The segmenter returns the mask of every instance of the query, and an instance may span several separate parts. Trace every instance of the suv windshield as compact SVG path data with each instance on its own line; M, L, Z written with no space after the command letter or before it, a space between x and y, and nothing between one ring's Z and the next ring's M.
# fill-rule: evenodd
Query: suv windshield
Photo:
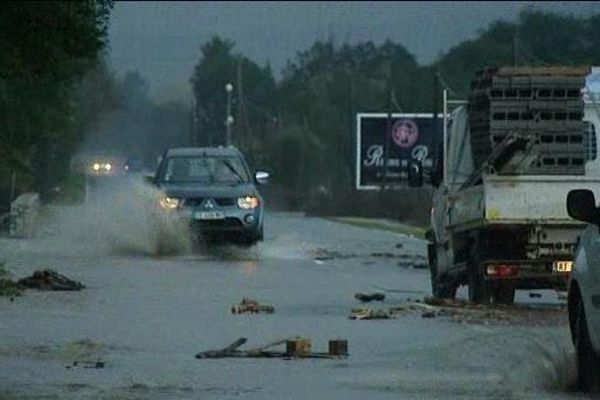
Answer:
M238 157L208 156L191 157L187 156L185 157L172 157L167 160L166 168L164 170L162 180L169 183L220 183L235 184L246 183L249 181L248 174L244 165Z

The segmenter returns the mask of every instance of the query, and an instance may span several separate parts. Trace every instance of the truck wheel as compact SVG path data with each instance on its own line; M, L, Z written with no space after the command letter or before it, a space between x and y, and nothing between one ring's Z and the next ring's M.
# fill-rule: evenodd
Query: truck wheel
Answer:
M478 236L476 236L471 244L470 253L468 261L468 293L469 301L476 303L486 304L490 302L490 289L489 284L485 281L483 273L481 269L480 255L479 251L480 241Z
M457 287L450 282L443 278L437 274L437 244L433 243L428 245L428 256L429 260L431 277L432 295L437 298L455 299Z
M508 283L502 283L497 286L493 288L492 293L491 292L493 302L497 304L513 304L514 300L515 292L515 288L512 284Z
M600 388L600 358L592 347L588 332L583 303L580 299L576 306L575 327L575 343L577 370L577 385L580 390L589 391L598 391Z
M476 303L486 304L490 302L490 291L488 286L481 275L476 271L469 271L469 280L468 291L469 301Z
M468 293L469 301L476 303L486 304L490 302L490 290L489 285L485 281L479 267L479 263L475 260L472 260L469 266L469 276Z

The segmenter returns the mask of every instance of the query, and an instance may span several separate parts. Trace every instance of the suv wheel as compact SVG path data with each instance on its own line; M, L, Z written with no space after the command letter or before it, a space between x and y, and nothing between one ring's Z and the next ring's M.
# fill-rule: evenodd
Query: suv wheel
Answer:
M575 343L577 370L577 385L580 390L589 391L598 391L600 388L600 358L592 347L588 332L583 303L580 298L576 306L574 341Z

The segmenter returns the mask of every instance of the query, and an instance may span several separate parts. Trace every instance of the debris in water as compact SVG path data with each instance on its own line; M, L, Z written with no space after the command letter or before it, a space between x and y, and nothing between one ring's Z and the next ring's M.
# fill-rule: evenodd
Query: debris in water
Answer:
M361 320L384 319L389 319L392 317L389 312L381 309L377 309L377 310L365 308L361 308L359 309L352 309L349 319L356 320Z
M46 269L44 270L38 270L34 272L32 276L21 279L16 283L20 286L26 288L43 290L66 291L78 291L86 287L82 283L72 280L50 269Z
M306 339L297 337L273 342L261 347L247 350L240 350L238 349L248 341L244 337L238 339L228 346L222 349L205 351L196 354L195 358L200 359L233 358L306 358L335 359L348 357L347 346L347 341L337 339L329 342L329 353L312 352L310 339ZM286 351L276 351L268 349L285 344L286 346Z
M241 302L237 305L232 307L231 311L233 314L252 313L266 313L270 314L274 312L274 307L270 305L261 304L257 301L246 298L243 298Z
M296 339L286 340L286 354L293 356L304 356L312 352L312 344L310 339L302 338L298 338Z
M413 268L418 269L429 269L430 267L428 263L420 262L416 262L413 264Z
M239 350L236 349L241 346L247 342L247 339L242 337L238 339L228 346L222 349L215 350L211 350L198 353L195 357L198 359L209 358L218 358L231 357L239 354Z
M328 354L334 356L347 356L348 354L348 341L344 339L335 339L329 341Z
M356 293L354 296L356 299L362 302L380 301L384 301L385 298L385 294L381 293L374 293L370 294Z
M407 304L408 309L413 310L420 310L423 318L442 317L448 317L455 322L487 325L492 324L534 324L539 325L556 324L560 324L564 323L566 311L564 306L552 307L535 307L532 305L516 305L510 306L494 304L477 304L468 302L464 300L444 299L426 296L422 303L413 302Z
M21 296L22 288L11 278L11 274L6 270L4 264L0 262L0 296L5 296L10 297L10 300L13 301L15 296Z
M5 296L10 297L10 301L14 301L14 297L21 296L22 292L22 288L19 284L8 278L0 278L0 296Z
M425 296L424 301L424 303L429 305L436 306L445 306L443 305L449 306L456 305L458 302L455 300L451 300L442 298L438 298L431 296Z
M384 252L375 252L371 253L372 258L373 257L390 258L396 258L396 255L392 254L394 253Z
M106 366L104 361L97 361L93 362L87 361L74 361L73 364L66 367L67 369L71 369L77 367L87 368L92 369L102 369Z
M337 251L330 250L323 248L318 248L313 251L314 256L314 260L323 261L331 260L336 259L348 259L358 257L354 254L343 254Z

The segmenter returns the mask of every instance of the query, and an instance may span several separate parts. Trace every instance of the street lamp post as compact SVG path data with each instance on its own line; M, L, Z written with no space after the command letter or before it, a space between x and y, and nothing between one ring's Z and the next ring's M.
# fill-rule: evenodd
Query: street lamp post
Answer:
M231 96L233 89L233 85L230 83L226 83L225 90L227 94L227 115L225 123L226 125L226 145L228 146L232 144L231 129L234 120L231 114Z

